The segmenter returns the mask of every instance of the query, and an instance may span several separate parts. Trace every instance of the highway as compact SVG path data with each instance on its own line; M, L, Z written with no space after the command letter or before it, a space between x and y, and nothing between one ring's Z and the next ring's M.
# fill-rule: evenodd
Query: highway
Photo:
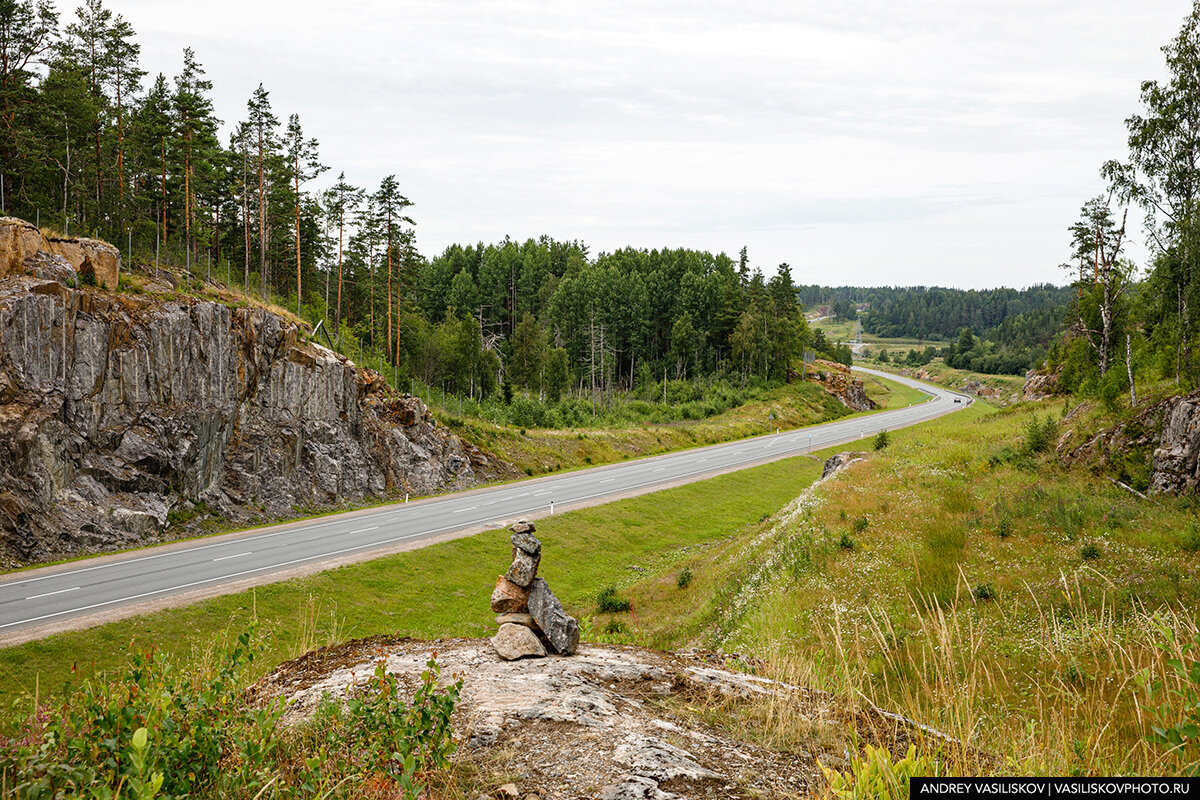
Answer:
M183 604L213 596L506 525L520 518L532 519L675 486L764 463L870 437L881 431L914 425L966 407L970 397L892 374L856 368L919 389L931 398L916 405L738 441L633 460L610 465L214 537L175 543L0 576L0 647L58 632L126 617L155 608Z

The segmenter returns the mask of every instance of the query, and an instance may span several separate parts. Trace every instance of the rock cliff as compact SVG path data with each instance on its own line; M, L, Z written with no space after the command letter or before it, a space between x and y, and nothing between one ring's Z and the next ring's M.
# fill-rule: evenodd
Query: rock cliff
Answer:
M818 359L814 363L813 367L817 381L846 407L854 411L865 411L875 409L876 405L866 394L863 382L853 376L850 370L842 364Z
M1163 410L1162 432L1158 447L1153 452L1150 486L1151 492L1162 492L1177 493L1187 491L1195 492L1200 484L1200 391L1194 391L1188 395L1172 398Z
M179 527L168 523L207 508L236 521L405 493L422 494L471 486L481 479L510 474L512 469L451 434L434 420L421 400L391 391L380 376L305 338L297 326L263 309L230 307L181 295L165 299L111 293L26 275L0 277L0 564L8 565L76 553L136 545L174 535Z

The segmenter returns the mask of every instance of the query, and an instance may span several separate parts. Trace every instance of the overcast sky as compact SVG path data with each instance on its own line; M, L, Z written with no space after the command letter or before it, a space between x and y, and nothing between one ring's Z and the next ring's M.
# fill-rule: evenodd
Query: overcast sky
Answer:
M689 247L735 254L745 244L753 264L770 274L781 261L791 264L796 282L840 285L919 284L982 288L1066 281L1058 266L1069 254L1067 229L1085 200L1104 189L1097 170L1107 158L1124 158L1125 118L1138 110L1139 84L1165 74L1160 47L1173 37L1191 6L1183 0L1016 0L983 4L958 0L818 2L539 2L208 0L203 4L140 0L106 0L138 31L144 69L175 75L185 46L192 46L214 83L215 110L228 126L245 116L246 100L261 81L281 119L296 112L334 173L371 188L392 172L413 202L420 250L432 256L451 243L548 236L585 241L593 254L622 247ZM58 0L65 23L72 4Z

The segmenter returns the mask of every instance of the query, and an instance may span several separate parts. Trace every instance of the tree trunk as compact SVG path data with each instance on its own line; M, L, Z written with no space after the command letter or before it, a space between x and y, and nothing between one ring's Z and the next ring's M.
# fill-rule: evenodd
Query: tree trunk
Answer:
M1126 336L1126 364L1129 383L1131 403L1131 408L1137 406L1137 398L1132 368L1131 349L1131 336L1127 331Z

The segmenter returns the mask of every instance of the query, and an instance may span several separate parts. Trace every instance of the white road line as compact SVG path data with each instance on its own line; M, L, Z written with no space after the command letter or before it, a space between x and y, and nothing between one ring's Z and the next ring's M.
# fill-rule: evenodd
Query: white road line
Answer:
M78 590L81 587L74 587L36 595L25 598L25 600L32 600L70 592Z
M551 493L551 490L543 490L535 492L534 491L534 496L546 495Z
M651 471L653 472L651 473L657 473L665 471L666 467L661 467Z
M455 514L469 511L474 510L478 508L478 506L473 506L465 508L459 509L450 512Z
M378 529L380 526L373 526L365 528L349 531L346 535L352 535Z
M230 555L225 556L212 559L213 562L215 562L237 558L246 556L251 555L253 551L249 551L241 553Z
M598 481L598 484L604 484L613 482L617 479L613 478L609 478L604 480Z

